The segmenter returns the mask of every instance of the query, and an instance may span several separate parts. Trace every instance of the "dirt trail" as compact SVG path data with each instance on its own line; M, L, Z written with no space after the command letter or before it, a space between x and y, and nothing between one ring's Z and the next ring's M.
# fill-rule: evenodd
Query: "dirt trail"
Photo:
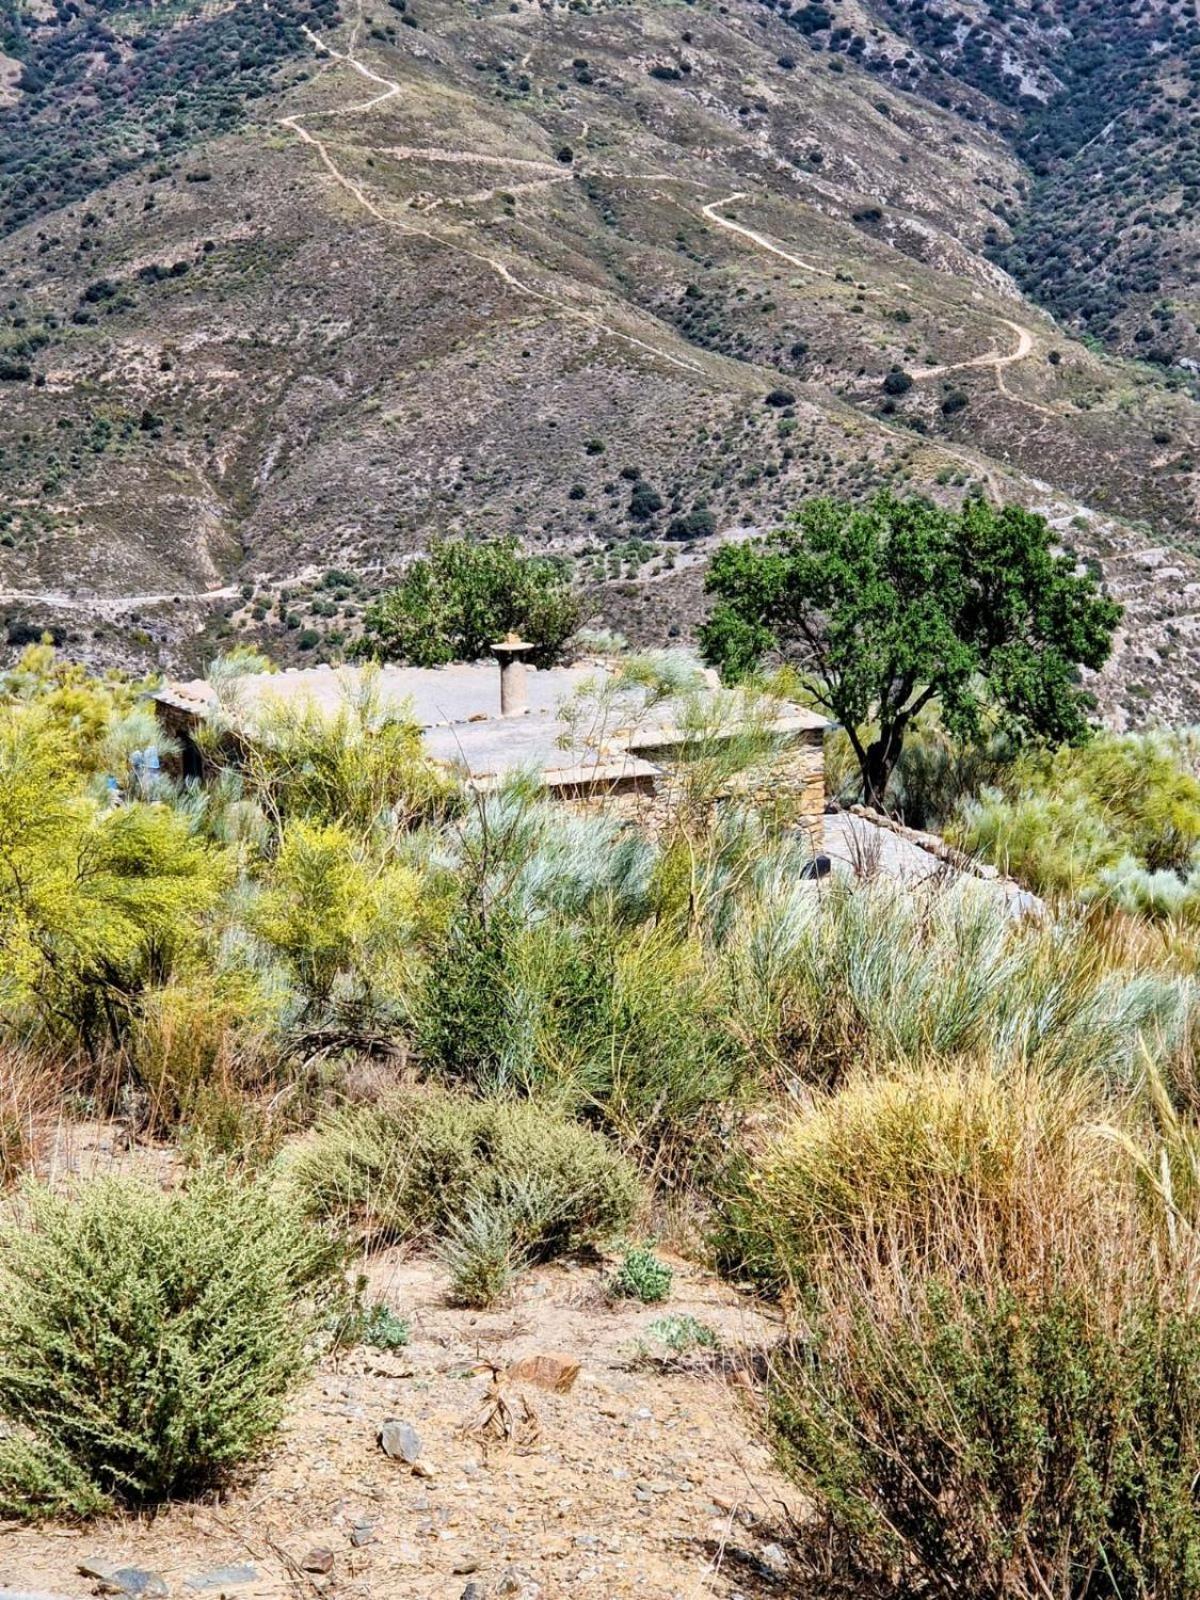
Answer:
M1033 350L1034 342L1032 332L1008 318L999 318L1000 322L1017 336L1017 345L1012 352L989 351L975 357L956 362L911 369L911 376L917 380L938 377L957 371L987 367L991 367L998 370L1026 359Z
M1011 391L1004 383L1003 370L1027 359L1034 350L1035 340L1031 331L1010 318L1000 317L998 321L1013 332L1017 340L1015 348L1008 353L992 350L964 360L912 369L911 376L916 380L936 378L959 371L987 368L994 369L999 390L1010 400L1051 418L1058 414L1052 409ZM746 197L746 191L738 191L722 199L710 202L701 208L704 216L713 223L750 241L753 245L782 259L809 273L829 279L836 279L836 273L822 268L783 248L763 234L741 223L719 214L721 208ZM867 290L868 295L879 292Z
M232 584L197 592L179 590L166 592L111 595L72 595L59 591L27 590L0 588L0 603L13 601L39 603L54 609L112 608L119 609L178 602L196 603L236 598L240 593L239 586Z
M759 248L783 259L809 273L831 279L835 278L836 274L820 267L784 249L762 234L734 220L718 215L718 209L745 198L746 191L738 191L722 199L710 202L701 208L704 216L720 227L746 238Z
M327 112L319 111L282 117L279 123L315 150L330 176L370 215L386 227L418 237L422 237L486 265L514 292L552 307L557 314L585 324L597 332L622 341L691 374L704 375L705 369L701 363L682 357L616 327L562 297L536 287L517 277L501 258L467 246L443 233L413 225L381 210L359 183L339 169L325 142L303 125L306 120L325 115L347 115L369 110L402 93L401 85L376 73L354 56L354 32L347 52L337 51L306 25L302 30L316 49L347 66L372 83L382 86L385 92L366 101ZM443 155L474 159L472 151L447 151Z

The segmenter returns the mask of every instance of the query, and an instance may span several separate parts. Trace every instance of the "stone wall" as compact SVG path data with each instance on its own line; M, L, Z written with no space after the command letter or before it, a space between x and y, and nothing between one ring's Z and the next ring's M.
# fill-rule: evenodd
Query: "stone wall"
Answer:
M823 846L825 790L823 735L819 729L790 735L779 748L756 761L703 798L709 807L749 800L774 826L805 828L816 851ZM685 806L695 805L697 786L687 758L676 745L639 751L640 755L658 768L657 777L624 784L604 783L555 791L555 798L586 814L614 815L637 825L653 836L660 834Z

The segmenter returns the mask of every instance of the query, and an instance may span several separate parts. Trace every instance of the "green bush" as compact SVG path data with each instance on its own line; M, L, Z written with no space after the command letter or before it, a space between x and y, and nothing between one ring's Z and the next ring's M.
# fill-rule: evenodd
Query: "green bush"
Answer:
M30 1185L0 1229L0 1416L8 1427L0 1439L0 1513L11 1516L94 1512L118 1503L135 1507L210 1491L258 1453L283 1417L287 1395L307 1368L316 1300L336 1292L340 1252L266 1187L206 1168L171 1194L132 1180L99 1179L68 1198Z
M529 1262L518 1240L515 1215L507 1200L481 1196L470 1198L464 1212L452 1220L440 1250L441 1259L450 1276L449 1297L454 1304L485 1309L504 1297L516 1276Z
M611 1279L611 1290L615 1296L636 1299L646 1304L659 1303L669 1298L673 1281L673 1270L646 1247L635 1247L626 1251L621 1264Z
M1169 913L1193 910L1199 901L1200 877L1194 872L1200 843L1200 757L1193 734L1186 733L1100 736L1081 748L1020 760L1002 779L1001 785L964 804L950 832L956 843L987 858L1040 893L1066 893L1111 899L1128 910ZM1151 880L1164 872L1175 876L1185 893Z
M1184 1600L1200 1595L1200 1521L1193 1489L1200 1466L1200 1363L1196 1356L1200 1322L1193 1310L1165 1307L1152 1289L1110 1321L1104 1315L1104 1285L1048 1284L1035 1296L938 1280L909 1287L905 1305L850 1302L840 1327L823 1323L807 1354L785 1360L776 1372L769 1418L784 1461L810 1490L872 1593L1000 1600L1050 1594L1090 1600L1133 1595Z
M334 1114L318 1129L312 1144L295 1159L293 1173L308 1210L315 1216L346 1219L375 1239L444 1239L482 1205L503 1215L516 1253L529 1260L543 1260L609 1239L627 1225L639 1200L635 1171L600 1135L538 1103L481 1099L437 1092L401 1091L376 1106L348 1108Z

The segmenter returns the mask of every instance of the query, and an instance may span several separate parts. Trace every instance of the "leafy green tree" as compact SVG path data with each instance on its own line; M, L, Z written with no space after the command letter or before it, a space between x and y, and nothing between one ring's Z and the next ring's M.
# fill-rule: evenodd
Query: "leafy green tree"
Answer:
M513 629L536 646L533 662L545 666L554 661L583 618L582 606L559 563L549 558L523 555L516 537L475 542L467 539L434 540L428 555L412 563L399 585L380 596L366 609L359 654L377 659L405 661L418 666L438 666L457 660L474 660L488 655L492 644Z
M1064 745L1087 737L1092 699L1079 684L1079 667L1099 668L1107 658L1121 608L1100 593L1092 577L1077 575L1072 560L1053 551L1051 532L1042 516L971 499L957 512L885 492L865 506L823 498L807 502L787 526L765 540L725 547L714 558L706 585L718 600L701 633L704 653L731 681L744 677L769 653L795 660L813 700L844 725L860 767L865 801L880 807L912 719L936 696L950 733L963 740L979 738L987 718L1013 736Z

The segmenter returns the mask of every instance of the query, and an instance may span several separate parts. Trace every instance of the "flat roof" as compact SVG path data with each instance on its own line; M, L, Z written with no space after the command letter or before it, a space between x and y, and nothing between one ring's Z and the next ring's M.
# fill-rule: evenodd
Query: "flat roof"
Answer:
M455 664L437 668L387 666L371 669L380 707L409 716L421 727L427 753L477 779L487 779L528 769L561 784L613 781L651 775L656 769L638 754L682 743L695 735L679 725L679 707L673 700L652 701L643 687L631 686L597 705L596 716L569 717L563 710L587 685L612 673L612 663L593 660L551 669L526 669L528 712L500 715L500 668L494 661ZM237 720L253 723L255 712L273 705L309 705L332 714L363 685L363 667L325 665L273 673L256 673L234 678L220 696L208 680L166 683L153 697L158 702L202 719L220 704ZM826 729L828 720L802 708L782 704L763 730L785 735ZM722 691L708 674L713 699L723 701L736 717L737 691Z
M374 669L375 689L382 705L391 710L405 709L419 726L426 728L469 722L478 717L499 718L500 668L495 661L450 664L439 668L384 666ZM288 704L310 703L331 713L363 682L363 667L323 665L274 673L250 673L232 680L229 693L235 710L248 712L271 703ZM552 712L604 667L590 663L542 670L526 668L530 712ZM167 683L153 697L164 704L205 716L217 703L217 693L206 679Z

